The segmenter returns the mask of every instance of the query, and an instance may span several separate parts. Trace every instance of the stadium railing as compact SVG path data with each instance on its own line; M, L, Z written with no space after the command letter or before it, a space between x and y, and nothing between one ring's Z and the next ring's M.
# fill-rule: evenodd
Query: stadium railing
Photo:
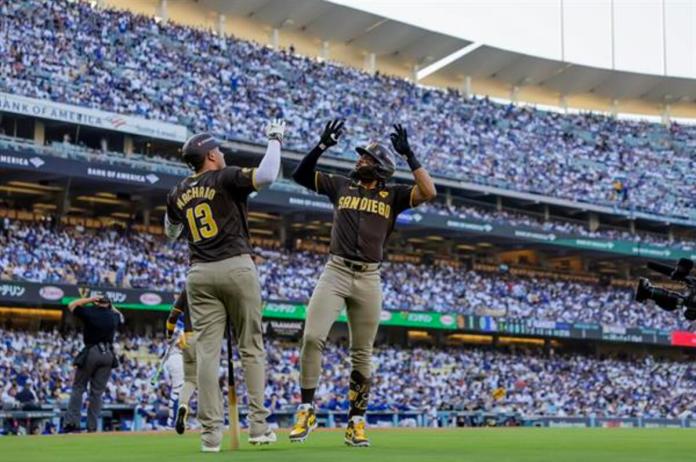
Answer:
M608 428L620 427L641 428L659 427L696 428L696 419L690 419L686 417L676 418L609 416L553 416L525 415L513 412L465 411L412 411L370 411L367 415L368 422L375 427L503 427L510 426ZM98 431L109 428L117 431L143 431L152 429L138 405L105 404L98 420ZM46 405L42 409L33 411L15 410L0 411L0 432L7 428L6 421L18 421L27 428L38 428L41 433L48 423L52 428L59 430L64 409ZM347 419L345 411L332 411L318 410L317 417L320 425L329 428L337 428L345 425ZM289 406L281 410L277 410L272 413L272 421L281 428L289 428L293 420L294 410ZM241 407L240 412L241 423L245 425L247 413L246 407ZM159 421L158 428L164 427Z
M148 171L166 173L182 176L188 176L191 172L184 164L160 157L148 157L141 154L132 154L127 156L122 153L98 150L62 142L53 142L45 146L38 145L31 141L0 135L0 149L29 152L36 154L88 162L100 162L116 166L120 165Z
M581 208L585 210L601 213L625 216L632 219L638 218L663 221L667 219L672 222L689 226L696 224L696 209L688 211L687 215L659 215L637 207L620 207L613 201L586 201L581 198L573 200L549 197L534 191L528 192L517 191L512 184L500 179L493 180L482 176L468 176L465 181L457 177L435 176L436 182L447 187L469 189L487 193L546 203L571 208ZM47 146L39 146L31 141L0 135L0 149L25 150L39 154L90 162L96 161L114 165L126 166L153 172L169 173L174 175L185 176L190 175L190 170L180 162L159 156L136 154L125 155L124 153L97 150L62 142L54 142ZM322 160L322 164L341 169L351 169L353 156L339 152L337 156L330 156ZM229 146L235 150L258 154L263 153L263 147L243 140L228 140ZM303 154L300 146L292 146L294 151L284 150L284 158L299 160ZM403 179L411 179L409 172L399 169L394 177Z

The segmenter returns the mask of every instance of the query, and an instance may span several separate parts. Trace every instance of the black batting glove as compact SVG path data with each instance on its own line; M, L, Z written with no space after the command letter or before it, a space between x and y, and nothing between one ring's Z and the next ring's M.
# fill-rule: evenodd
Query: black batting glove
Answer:
M339 119L335 119L328 122L327 123L323 132L321 136L320 141L319 147L323 150L325 150L332 146L336 145L343 132L344 121Z
M405 128L403 128L401 124L396 124L393 126L396 131L390 134L390 138L394 150L405 158L412 171L413 171L421 167L420 163L416 158L414 153L409 145L407 132Z

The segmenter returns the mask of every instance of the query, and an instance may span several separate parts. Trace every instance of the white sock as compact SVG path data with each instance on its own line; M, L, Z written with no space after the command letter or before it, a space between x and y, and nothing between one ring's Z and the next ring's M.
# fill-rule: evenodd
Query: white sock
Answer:
M298 410L302 411L306 411L313 410L313 405L309 403L303 403L298 406Z

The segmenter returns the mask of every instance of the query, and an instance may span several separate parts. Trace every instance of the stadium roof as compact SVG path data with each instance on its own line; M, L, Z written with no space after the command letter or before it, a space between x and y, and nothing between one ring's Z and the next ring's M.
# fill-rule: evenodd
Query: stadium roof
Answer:
M292 29L329 42L342 43L372 52L379 56L391 56L418 63L419 69L434 65L432 71L457 78L465 76L498 80L513 86L541 86L565 95L589 93L612 99L641 99L659 103L696 102L696 79L683 78L610 70L532 56L450 36L323 0L197 0L207 8L231 16L244 16L275 28ZM451 62L443 62L441 68L433 64L449 56Z

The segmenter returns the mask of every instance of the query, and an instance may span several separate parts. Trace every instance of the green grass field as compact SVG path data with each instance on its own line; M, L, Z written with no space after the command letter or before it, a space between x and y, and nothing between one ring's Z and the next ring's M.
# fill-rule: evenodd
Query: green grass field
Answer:
M241 449L236 452L229 452L227 439L220 454L200 454L198 434L193 433L180 437L172 433L113 434L10 437L0 439L0 460L10 462L32 462L36 461L67 462L133 462L148 461L163 462L211 460L301 462L340 462L345 461L378 462L436 461L491 462L546 462L615 462L696 461L696 430L684 429L509 429L410 430L370 430L373 447L369 448L348 448L343 445L342 433L338 431L318 431L304 444L291 445L287 440L286 433L279 433L280 441L275 445L258 448L249 446L244 435Z

